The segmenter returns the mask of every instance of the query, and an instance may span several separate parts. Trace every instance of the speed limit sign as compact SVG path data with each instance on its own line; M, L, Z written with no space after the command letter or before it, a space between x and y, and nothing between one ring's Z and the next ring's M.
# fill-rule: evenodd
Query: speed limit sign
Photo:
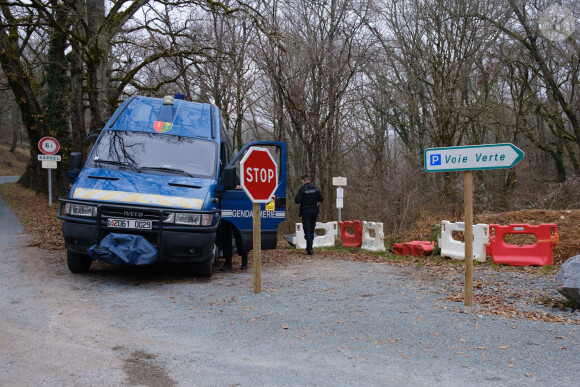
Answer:
M38 145L39 149L42 153L49 155L53 155L56 154L59 150L60 146L58 141L55 138L51 137L44 137L39 141Z

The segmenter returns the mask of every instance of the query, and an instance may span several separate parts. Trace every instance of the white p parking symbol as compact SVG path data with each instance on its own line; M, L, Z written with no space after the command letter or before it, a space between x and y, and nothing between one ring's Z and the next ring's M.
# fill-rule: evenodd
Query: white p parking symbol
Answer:
M441 165L441 154L433 154L431 155L430 156L430 165Z

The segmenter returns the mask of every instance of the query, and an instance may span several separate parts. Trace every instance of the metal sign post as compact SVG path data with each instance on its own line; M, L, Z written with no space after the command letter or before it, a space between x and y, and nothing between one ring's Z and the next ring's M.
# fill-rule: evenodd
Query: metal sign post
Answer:
M53 206L52 205L52 182L51 173L51 169L48 169L48 191L49 203L49 207Z
M498 169L511 168L524 157L524 152L510 143L505 143L503 144L490 144L426 149L424 153L424 169L428 172L464 171L464 200L465 228L464 232L465 262L464 306L473 306L473 187L473 170Z
M343 207L343 204L344 190L342 187L338 187L337 189L336 204L338 211L338 220L339 222L342 221L341 218L341 211Z
M38 160L42 162L42 166L44 169L48 169L48 188L49 206L52 206L52 185L51 170L57 168L57 162L60 161L61 157L55 154L59 151L60 146L58 141L52 137L43 137L38 144L39 150L45 155L38 155Z
M347 185L347 179L346 177L342 177L338 176L340 177L333 177L333 185L338 187L337 188L336 201L336 206L338 210L338 221L341 222L341 211L343 207L344 190L343 187Z

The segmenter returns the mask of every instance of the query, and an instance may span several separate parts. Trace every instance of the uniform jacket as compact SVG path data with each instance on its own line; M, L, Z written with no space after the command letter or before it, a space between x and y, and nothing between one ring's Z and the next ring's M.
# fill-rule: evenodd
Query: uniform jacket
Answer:
M318 187L313 184L309 182L301 186L297 194L295 199L295 203L300 204L299 217L306 211L314 209L318 212L319 210L318 203L323 201L323 197Z

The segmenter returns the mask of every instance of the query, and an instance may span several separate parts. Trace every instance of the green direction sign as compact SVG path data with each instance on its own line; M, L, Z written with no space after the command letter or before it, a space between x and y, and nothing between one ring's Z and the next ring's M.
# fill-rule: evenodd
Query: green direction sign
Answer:
M506 169L512 167L524 158L524 152L512 144L507 143L501 144L492 144L465 146L426 149L424 153L424 159L425 171L430 172L458 171L473 170L498 169Z

